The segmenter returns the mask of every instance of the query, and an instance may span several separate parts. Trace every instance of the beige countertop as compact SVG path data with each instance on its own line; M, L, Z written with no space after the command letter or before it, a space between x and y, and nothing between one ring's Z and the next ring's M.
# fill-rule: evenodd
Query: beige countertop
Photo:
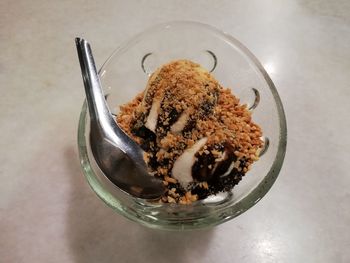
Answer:
M350 151L350 102L350 2L346 0L246 1L89 1L85 0L69 1L14 1L2 0L0 4L0 179L0 262L205 262L350 262ZM245 44L258 58L269 72L279 92L285 107L288 127L288 143L286 159L278 180L261 202L237 218L212 229L190 232L165 232L148 229L127 220L104 205L90 189L81 172L77 151L76 133L79 114L84 97L81 75L74 43L74 36L84 36L93 43L96 59L99 66L121 42L155 24L171 20L194 20L210 24L231 34Z

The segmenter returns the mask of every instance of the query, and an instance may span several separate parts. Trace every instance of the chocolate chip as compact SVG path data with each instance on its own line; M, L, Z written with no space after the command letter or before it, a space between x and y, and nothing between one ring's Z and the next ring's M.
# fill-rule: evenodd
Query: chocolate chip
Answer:
M198 153L195 155L196 159L195 163L192 167L192 177L197 181L201 182L205 181L209 181L212 178L213 174L213 167L215 163L215 158L211 152L210 153L210 148L208 148L209 153L208 154L202 153Z
M161 105L161 111L158 117L156 128L156 132L159 138L160 137L161 138L165 136L170 129L173 124L177 121L181 114L181 112L178 112L176 109L169 106L165 107L164 105Z
M193 193L191 194L196 194L198 195L198 199L203 199L210 195L211 194L208 189L205 189L199 186L195 186L197 187L193 188L191 192Z

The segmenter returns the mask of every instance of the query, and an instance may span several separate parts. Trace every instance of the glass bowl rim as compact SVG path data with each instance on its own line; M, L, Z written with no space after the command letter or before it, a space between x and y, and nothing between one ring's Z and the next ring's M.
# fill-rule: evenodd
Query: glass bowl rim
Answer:
M243 213L256 204L263 198L270 189L276 180L282 167L285 156L287 143L287 127L285 115L282 103L276 88L270 77L262 65L252 52L239 41L231 35L212 26L204 23L193 21L181 21L177 20L155 25L135 35L120 45L112 53L103 64L99 71L100 76L112 59L114 57L125 50L134 43L151 32L166 28L171 28L171 26L190 26L201 27L208 30L224 39L227 43L238 48L254 65L262 75L268 86L271 92L276 105L279 122L280 135L277 150L276 156L270 169L261 182L249 193L232 207L231 206L219 211L225 213L225 217L222 217L218 220L207 223L206 226L214 226L225 222ZM85 146L85 124L87 110L85 101L79 118L78 137L78 144L79 154L84 175L93 191L109 206L122 215L134 221L152 228L159 228L168 229L167 227L163 227L145 221L128 213L119 207L115 206L106 199L102 197L90 180L88 176L89 173L95 174L90 167L84 165L90 166L90 162L84 148ZM198 226L188 227L185 229L202 228L203 224Z

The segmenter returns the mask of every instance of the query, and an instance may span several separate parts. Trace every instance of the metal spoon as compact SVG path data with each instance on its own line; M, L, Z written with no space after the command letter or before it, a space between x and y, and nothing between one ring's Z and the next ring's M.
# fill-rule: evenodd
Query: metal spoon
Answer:
M143 158L143 152L139 145L126 135L119 127L111 114L106 102L101 86L100 80L96 68L90 45L86 40L80 38L76 38L76 45L82 73L85 89L87 103L90 115L90 138L91 150L98 165L106 177L115 185L124 191L133 196L144 199L154 199L158 198L163 194L165 189L162 181L147 173L147 167Z

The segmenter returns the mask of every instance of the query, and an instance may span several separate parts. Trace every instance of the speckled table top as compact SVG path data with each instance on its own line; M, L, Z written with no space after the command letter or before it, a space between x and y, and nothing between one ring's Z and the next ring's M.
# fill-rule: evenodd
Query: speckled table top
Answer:
M0 262L249 262L350 262L350 151L349 122L350 103L350 2L346 0L246 1L102 1L14 1L2 0L0 4L0 178ZM78 159L76 138L78 117L84 96L74 41L75 36L84 36L93 42L97 64L101 65L111 52L123 41L156 23L184 19L208 23L231 34L243 42L258 58L270 74L279 92L285 107L289 134L286 159L278 180L261 202L239 217L212 229L184 233L155 231L140 226L116 214L102 203L90 189L83 177Z

